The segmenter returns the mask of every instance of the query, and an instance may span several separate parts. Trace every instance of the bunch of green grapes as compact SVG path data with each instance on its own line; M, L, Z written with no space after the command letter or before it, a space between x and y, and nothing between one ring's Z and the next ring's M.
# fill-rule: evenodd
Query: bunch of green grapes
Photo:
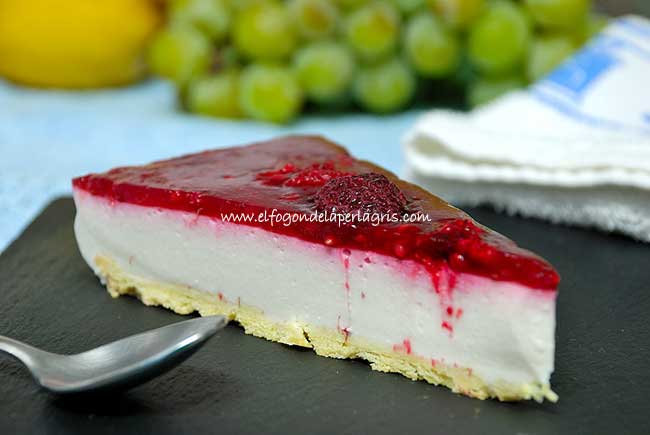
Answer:
M344 110L355 107L374 113L388 113L406 109L425 88L462 84L470 105L481 104L513 89L523 87L548 73L605 25L607 19L591 12L591 0L168 0L168 23L151 44L148 61L153 72L176 83L184 109L212 117L247 118L283 124L294 119L309 106L325 110Z

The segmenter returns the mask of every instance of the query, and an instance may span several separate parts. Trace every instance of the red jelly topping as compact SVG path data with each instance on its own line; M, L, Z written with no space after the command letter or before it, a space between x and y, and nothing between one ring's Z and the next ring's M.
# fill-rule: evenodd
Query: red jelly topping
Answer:
M313 163L304 168L299 168L292 163L288 163L278 170L267 171L257 174L256 179L267 185L276 186L282 185L295 187L300 186L321 186L325 184L329 181L342 176L348 175L347 173L336 169L332 161L328 161L321 163Z
M290 136L252 145L198 153L142 166L117 168L102 174L90 174L73 180L73 187L113 201L189 212L221 219L224 213L248 213L256 215L266 212L311 214L318 209L390 211L394 210L424 213L431 221L410 223L390 222L379 225L340 225L336 222L301 221L288 226L257 220L241 223L328 246L365 250L422 263L432 274L433 282L443 266L454 271L474 274L498 280L515 282L542 290L555 290L559 281L559 275L546 261L516 246L512 241L476 223L466 214L416 186L400 180L392 174L367 162L355 160L342 148L320 137L310 136Z
M334 213L367 213L390 214L399 214L405 211L407 203L406 198L399 188L384 175L375 173L365 173L367 174L342 176L332 179L319 189L315 197L315 206L317 210L328 211Z

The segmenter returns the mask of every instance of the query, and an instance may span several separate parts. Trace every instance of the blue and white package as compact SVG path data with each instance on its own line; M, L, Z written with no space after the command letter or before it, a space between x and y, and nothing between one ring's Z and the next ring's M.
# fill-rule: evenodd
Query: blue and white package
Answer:
M564 114L581 122L604 128L650 131L650 23L643 18L631 16L616 20L574 56L532 87L532 91L537 98Z

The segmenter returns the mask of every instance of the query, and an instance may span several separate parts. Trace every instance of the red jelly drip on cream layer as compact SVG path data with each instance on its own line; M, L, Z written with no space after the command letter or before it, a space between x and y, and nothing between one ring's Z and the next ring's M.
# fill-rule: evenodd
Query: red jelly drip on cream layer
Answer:
M92 174L73 179L73 186L96 196L118 202L183 211L223 220L225 214L249 214L256 218L244 224L327 246L370 251L402 259L414 260L426 266L433 274L442 264L456 272L469 273L501 281L515 282L540 290L555 290L559 281L559 275L546 261L516 246L512 241L474 222L469 216L420 188L398 179L392 174L367 162L354 159L342 148L318 136L290 136L252 145L203 152L142 166L117 168L102 174ZM305 220L287 225L271 221L270 215L311 214L316 212L345 213L356 211L389 214L393 213L426 216L429 221L368 223Z

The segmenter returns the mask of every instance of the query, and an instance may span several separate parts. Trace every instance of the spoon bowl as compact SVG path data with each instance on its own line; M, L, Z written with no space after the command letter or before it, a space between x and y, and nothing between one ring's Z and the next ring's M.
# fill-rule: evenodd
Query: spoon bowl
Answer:
M0 336L0 349L12 355L25 364L39 385L51 392L58 394L69 394L123 390L143 383L167 371L182 362L201 347L206 341L227 324L225 316L207 316L179 322L129 337L74 355L62 355L44 351L10 338Z

